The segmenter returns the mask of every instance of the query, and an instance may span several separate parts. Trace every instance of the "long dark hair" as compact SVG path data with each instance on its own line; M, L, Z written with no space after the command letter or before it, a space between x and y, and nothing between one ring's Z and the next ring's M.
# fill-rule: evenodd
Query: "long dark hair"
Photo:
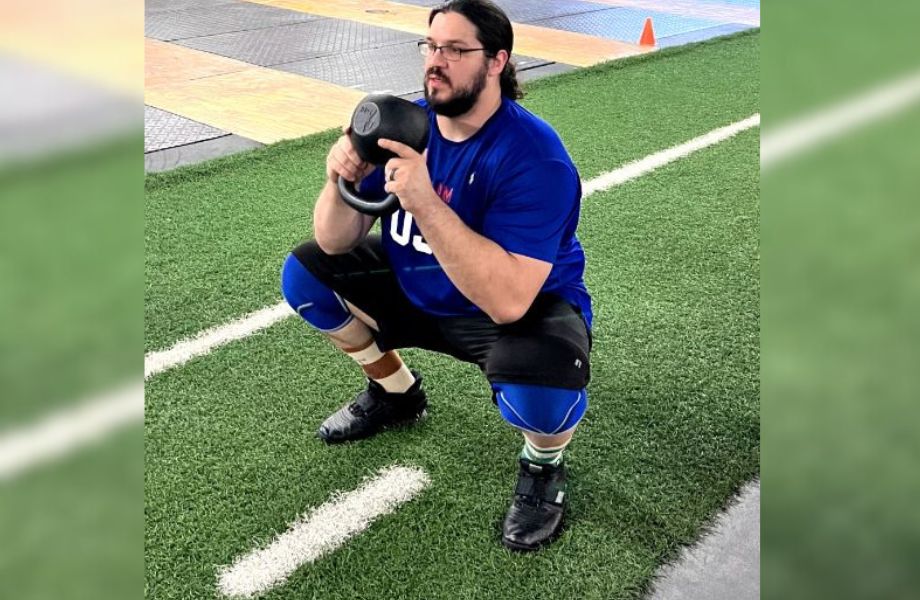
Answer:
M429 27L437 14L442 13L454 12L462 15L472 23L477 29L477 38L479 42L486 50L487 56L493 57L501 50L508 51L509 59L501 73L500 82L502 95L513 100L519 100L525 96L517 79L516 67L510 58L513 46L513 31L510 20L501 8L489 0L450 0L431 10L429 17Z

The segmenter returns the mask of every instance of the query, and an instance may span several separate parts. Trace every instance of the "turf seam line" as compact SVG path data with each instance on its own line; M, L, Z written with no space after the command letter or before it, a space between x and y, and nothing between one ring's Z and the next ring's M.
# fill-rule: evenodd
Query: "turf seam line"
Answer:
M215 348L248 336L296 313L283 301L273 306L265 307L226 324L210 328L189 339L178 342L172 348L145 354L145 379L185 363L193 358L207 354ZM594 194L628 182L700 150L726 140L761 123L758 113L741 121L716 129L678 145L655 153L636 161L631 162L582 184L583 200Z
M908 108L920 100L920 71L915 71L907 75L877 86L862 94L831 106L818 109L773 130L768 129L763 132L761 143L761 167L766 169L783 160L844 135L855 129Z
M239 557L230 565L218 568L217 587L223 596L248 598L262 594L282 583L299 568L335 550L351 538L367 529L378 517L394 512L396 508L414 498L431 484L431 479L422 468L392 465L379 471L377 475L354 490L346 493L334 493L328 501L304 514L266 546Z
M144 392L142 383L135 383L91 400L78 402L76 406L54 411L34 424L9 431L0 436L0 482L11 479L23 472L71 452L75 449L101 439L111 431L142 419L144 410Z

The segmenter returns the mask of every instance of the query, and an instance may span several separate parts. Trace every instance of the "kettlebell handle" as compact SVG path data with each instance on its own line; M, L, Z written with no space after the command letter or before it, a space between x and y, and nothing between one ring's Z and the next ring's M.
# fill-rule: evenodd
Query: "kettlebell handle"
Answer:
M348 133L355 151L362 160L371 164L382 166L396 154L378 146L379 138L388 138L404 143L419 152L423 151L428 141L430 128L428 114L422 106L401 98L386 94L370 94L361 101L353 112ZM397 195L389 194L385 199L379 200L360 197L354 184L339 176L338 181L338 189L344 202L359 212L376 216L388 215L399 208Z
M390 193L385 199L370 201L359 196L355 188L355 184L340 176L338 179L338 189L343 200L347 204L351 207L360 212L378 217L387 215L395 211L398 207L398 197L394 194Z

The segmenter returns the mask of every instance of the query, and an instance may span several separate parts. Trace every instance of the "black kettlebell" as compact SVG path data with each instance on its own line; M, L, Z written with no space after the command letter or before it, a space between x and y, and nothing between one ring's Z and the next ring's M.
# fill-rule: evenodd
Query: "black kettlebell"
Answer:
M387 94L371 94L364 98L355 109L351 119L350 138L357 153L362 160L376 165L383 165L397 154L378 146L378 140L384 138L402 142L420 153L427 147L430 126L426 109L410 101ZM338 188L344 202L360 212L376 216L382 216L394 212L398 207L398 198L392 193L382 200L367 199L358 195L354 183L338 177Z

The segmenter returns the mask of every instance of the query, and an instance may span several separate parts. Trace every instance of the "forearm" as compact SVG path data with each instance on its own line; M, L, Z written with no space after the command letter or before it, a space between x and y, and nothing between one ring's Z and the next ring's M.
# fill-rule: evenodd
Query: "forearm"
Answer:
M338 254L348 252L364 239L374 222L374 218L356 211L344 203L335 184L328 179L314 207L314 236L321 249L328 254Z
M462 294L497 323L507 323L517 320L526 311L533 299L519 279L521 272L517 258L496 243L470 229L452 210L437 198L437 201L426 203L424 209L413 215L426 242L449 278Z

